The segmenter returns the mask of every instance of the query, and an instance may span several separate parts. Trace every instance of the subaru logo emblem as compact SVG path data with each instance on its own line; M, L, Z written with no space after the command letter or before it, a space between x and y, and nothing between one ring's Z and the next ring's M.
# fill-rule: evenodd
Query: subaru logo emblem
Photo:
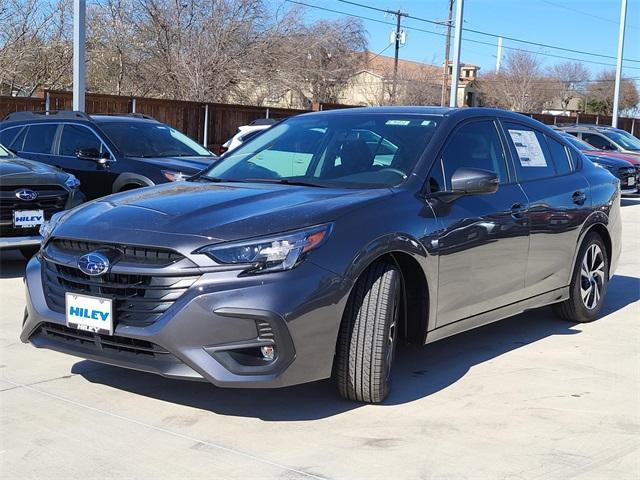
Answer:
M80 270L87 275L92 276L99 276L107 273L110 267L110 261L106 256L98 252L92 252L79 257L77 265Z
M38 193L32 190L25 188L21 188L23 189L20 189L15 192L15 196L19 199L25 201L32 201L36 199L38 197Z

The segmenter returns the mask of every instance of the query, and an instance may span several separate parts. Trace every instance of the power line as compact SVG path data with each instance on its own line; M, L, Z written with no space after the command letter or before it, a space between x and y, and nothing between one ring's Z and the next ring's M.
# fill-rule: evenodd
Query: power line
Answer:
M616 56L607 55L562 47L555 46L516 38L498 34L495 34L471 28L463 27L461 30L495 38L503 37L503 39L535 46L554 49L571 53L594 56L602 58L617 59ZM337 0L340 2L371 10L380 11L385 11L378 8L348 0ZM411 15L407 15L407 18L440 26L444 25L448 22L439 22ZM640 60L628 59L622 59L629 62L640 63Z
M390 22L356 14L310 4L297 0L285 0L286 2L295 4L344 16L361 19L372 22L392 26L396 25ZM581 62L610 67L615 67L614 64L607 63L573 57L562 56L545 53L547 57ZM439 36L445 37L446 34L427 30L411 26L405 26L406 29ZM504 50L505 49L529 53L538 55L542 52L538 52L521 48L511 47L503 45ZM466 38L465 41L482 45L487 45L495 48L495 44L484 41ZM626 69L640 70L640 67L625 66Z
M564 9L570 11L599 20L617 25L620 24L618 20L607 18L589 13L566 5L560 4L546 0L539 0L542 2L555 7ZM627 28L639 29L636 26L627 24Z

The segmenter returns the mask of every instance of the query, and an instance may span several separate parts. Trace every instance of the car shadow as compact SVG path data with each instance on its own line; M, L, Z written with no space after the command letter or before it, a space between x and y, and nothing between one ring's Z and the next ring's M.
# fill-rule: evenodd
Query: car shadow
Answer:
M0 251L0 279L19 278L24 277L27 261L18 250L7 250L5 251Z
M82 361L75 364L72 370L91 382L156 399L228 416L255 417L265 421L300 421L320 419L340 414L363 406L340 398L331 379L280 389L221 389L206 383L172 380L151 374L107 366L92 369L93 362ZM407 346L400 349L394 370L394 379L391 393L382 406L403 404L429 396L453 384L460 379L474 366L496 358L511 351L551 336L560 335L575 335L581 332L580 324L557 320L549 306L531 311L421 347ZM640 279L616 275L611 282L603 315L612 313L637 300L640 289Z
M640 205L640 196L636 197L631 197L621 198L621 206L624 207L629 206Z

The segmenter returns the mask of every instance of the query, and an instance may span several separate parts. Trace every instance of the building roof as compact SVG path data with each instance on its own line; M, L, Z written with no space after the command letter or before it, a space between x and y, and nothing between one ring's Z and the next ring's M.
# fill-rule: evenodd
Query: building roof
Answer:
M442 75L442 71L440 67L424 63L414 61L398 59L398 71L399 77L410 79L417 78L434 77ZM367 71L382 77L387 77L393 72L394 66L394 58L387 56L374 54L374 52L366 51L356 54L362 57L363 67L361 71Z

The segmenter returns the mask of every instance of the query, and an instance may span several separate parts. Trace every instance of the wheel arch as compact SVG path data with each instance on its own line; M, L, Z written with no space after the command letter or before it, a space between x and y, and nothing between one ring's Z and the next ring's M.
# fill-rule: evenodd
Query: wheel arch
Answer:
M571 274L573 274L580 249L586 237L592 232L597 233L602 239L605 245L606 253L610 263L612 259L613 249L611 234L607 226L608 224L608 216L602 212L595 212L586 221L576 243L571 271ZM609 277L611 276L611 270L610 268Z
M401 273L403 302L403 323L402 334L405 341L413 344L424 345L429 325L435 320L432 299L436 297L437 262L427 253L422 244L412 237L405 235L396 234L385 239L379 239L368 245L352 264L347 276L350 280L347 302L357 281L369 267L377 262L384 261L396 266Z
M138 187L143 187L156 185L153 181L147 177L143 175L138 174L129 172L126 172L119 175L114 182L112 188L112 192L116 193L123 190L126 186L130 185L134 185Z

